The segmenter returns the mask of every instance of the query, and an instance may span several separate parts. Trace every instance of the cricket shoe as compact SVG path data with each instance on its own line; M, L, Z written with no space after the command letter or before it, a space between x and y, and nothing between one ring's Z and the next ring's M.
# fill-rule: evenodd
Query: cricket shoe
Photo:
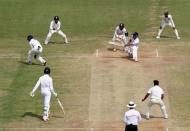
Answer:
M155 37L158 39L160 39L160 36Z
M113 47L113 51L116 52L116 49L114 48Z
M178 35L177 39L180 40L180 37Z
M44 115L46 116L43 116L43 121L48 121L49 120L48 116Z

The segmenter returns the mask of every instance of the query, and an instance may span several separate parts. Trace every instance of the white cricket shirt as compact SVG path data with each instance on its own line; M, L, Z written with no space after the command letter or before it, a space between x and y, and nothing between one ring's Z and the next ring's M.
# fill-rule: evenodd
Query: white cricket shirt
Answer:
M163 90L161 90L163 89L158 86L154 86L148 90L149 95L150 93L150 98L152 99L156 99L161 100L162 93L163 94L164 94Z
M169 13L168 17L163 16L162 21L163 25L165 22L165 24L169 24L175 27L175 25L173 21L172 17Z
M138 125L138 124L141 120L142 119L140 113L134 109L130 109L129 111L125 112L124 119L125 124L130 125L130 124L134 125Z
M119 26L117 26L115 30L115 34L118 35L125 35L126 31L127 32L125 28L124 27L121 31L119 28Z
M42 51L43 49L41 45L38 40L34 39L31 39L29 42L30 47L31 45L31 49L36 50Z
M50 30L56 29L54 30L58 31L60 29L61 25L60 21L57 22L57 25L53 19L50 24Z

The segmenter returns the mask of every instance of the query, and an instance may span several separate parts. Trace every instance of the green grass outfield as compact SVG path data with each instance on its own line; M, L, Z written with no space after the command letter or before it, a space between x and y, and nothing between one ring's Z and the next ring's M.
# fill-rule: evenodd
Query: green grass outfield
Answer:
M117 24L121 22L125 23L127 30L131 33L135 31L139 32L140 36L142 51L149 51L144 54L152 53L156 47L161 56L166 56L161 59L161 63L153 61L152 63L146 59L139 66L149 66L152 72L144 74L128 71L133 78L129 77L126 81L125 86L129 83L135 87L135 78L141 78L138 86L143 86L144 80L150 80L149 83L151 83L154 72L154 66L160 69L156 71L163 82L168 94L168 106L170 109L171 120L169 119L171 126L182 127L190 127L190 115L189 110L190 106L189 102L190 98L189 91L190 91L189 82L190 73L189 69L190 61L190 46L189 42L190 38L190 31L188 12L190 12L190 2L187 0L93 0L0 0L0 56L0 127L88 127L84 121L89 118L89 106L91 87L92 62L94 60L88 56L93 56L97 49L102 50L106 50L108 41L111 40L113 32ZM62 29L67 35L70 41L71 45L64 45L61 37L54 35L51 40L57 43L44 46L43 56L47 59L48 64L52 69L52 74L55 89L63 100L67 114L65 118L55 118L46 125L34 116L40 115L42 111L40 94L36 91L36 97L32 98L28 95L37 80L42 74L44 67L39 65L26 65L25 63L29 46L26 40L26 35L31 34L42 43L47 35L50 22L54 15L58 15L62 23ZM172 13L174 21L181 37L181 40L177 41L172 30L168 28L164 31L162 35L170 37L157 40L155 38L160 22L160 17L166 8ZM53 97L51 108L52 112L58 112L53 115L60 115L59 109ZM130 98L135 98L135 91L120 99L125 99L122 104L124 105L128 102ZM139 69L139 67L133 63L129 63L129 69ZM148 71L143 67L141 73ZM62 122L67 124L57 124L56 119L60 123ZM119 114L124 113L120 109ZM163 73L161 76L159 73Z

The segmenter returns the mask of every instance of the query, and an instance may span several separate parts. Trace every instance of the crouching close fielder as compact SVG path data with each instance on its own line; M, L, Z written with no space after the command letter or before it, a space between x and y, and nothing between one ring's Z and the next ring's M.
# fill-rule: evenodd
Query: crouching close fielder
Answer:
M131 36L131 37L128 42L128 44L126 44L124 49L126 53L127 52L129 56L129 58L132 58L136 63L138 60L138 50L139 42L140 42L138 37L138 33L136 32L134 32Z
M128 39L128 33L123 23L120 23L116 28L114 32L114 34L112 40L114 42L119 42L122 44L120 45L124 47L125 44L126 46ZM116 51L116 45L113 44L113 51Z
M35 39L34 39L32 35L28 35L27 38L28 41L31 48L28 52L28 63L31 64L32 64L32 58L34 54L34 58L36 59L45 66L46 64L46 62L41 56L43 49L39 41Z
M58 16L54 16L54 19L51 21L49 29L49 32L45 40L45 43L43 43L47 45L53 34L56 33L63 37L65 41L63 42L67 44L68 43L69 43L65 33L62 32L60 28L61 28L61 22L59 21L59 17Z
M43 101L43 120L45 121L49 120L49 116L50 104L51 94L53 93L54 96L57 97L57 93L55 93L53 86L53 81L51 77L50 76L50 69L49 67L45 67L44 71L44 75L40 77L35 86L30 94L33 98L35 94L34 94L38 87L40 86L41 88L41 93Z

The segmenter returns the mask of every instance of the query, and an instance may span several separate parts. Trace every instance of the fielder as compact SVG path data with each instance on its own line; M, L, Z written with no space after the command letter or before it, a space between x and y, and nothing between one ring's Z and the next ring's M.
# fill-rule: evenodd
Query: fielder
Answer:
M131 100L127 106L129 109L126 113L125 111L124 120L125 125L126 123L125 131L138 131L138 125L142 118L141 117L140 113L136 110L135 111L136 104L132 101Z
M32 64L32 60L33 54L35 59L36 59L45 66L46 64L46 62L41 56L43 49L39 41L35 39L34 39L32 35L28 35L27 38L28 41L31 48L31 50L29 50L28 55L28 63L31 64Z
M145 101L148 97L150 94L150 101L148 103L148 109L146 113L146 118L149 119L150 117L150 108L153 107L151 106L155 104L160 106L160 108L165 119L169 118L168 117L168 114L167 114L165 106L163 101L164 97L164 93L162 89L162 88L159 87L159 82L158 80L154 80L154 82L153 80L154 86L148 90L147 94L145 96L142 100L143 101Z
M123 23L120 23L116 28L114 32L114 34L112 40L114 42L120 42L123 46L127 44L128 37L128 33ZM113 43L113 51L116 51L116 47Z
M45 67L44 71L44 75L40 77L33 89L31 93L30 94L33 98L35 94L34 94L38 87L40 86L41 88L41 93L43 100L43 120L45 121L49 120L49 114L50 104L51 94L52 92L54 96L57 97L57 93L55 93L53 86L53 81L51 77L50 76L50 69L49 67Z
M159 31L158 30L158 34L156 38L159 39L162 32L165 27L168 26L172 27L177 38L178 39L180 39L178 32L175 26L174 22L172 18L172 15L168 13L170 12L166 11L165 11L163 16L162 19Z
M64 39L65 41L63 42L67 44L68 43L69 43L65 33L62 32L60 28L61 26L61 22L59 21L59 17L58 16L54 16L54 19L51 21L49 29L49 32L45 40L45 43L43 43L47 45L53 34L56 33L62 36Z
M139 43L140 41L138 36L140 35L136 32L134 32L131 36L131 37L128 42L128 44L126 44L124 49L126 53L127 51L129 56L131 58L136 62L138 62L138 49Z

